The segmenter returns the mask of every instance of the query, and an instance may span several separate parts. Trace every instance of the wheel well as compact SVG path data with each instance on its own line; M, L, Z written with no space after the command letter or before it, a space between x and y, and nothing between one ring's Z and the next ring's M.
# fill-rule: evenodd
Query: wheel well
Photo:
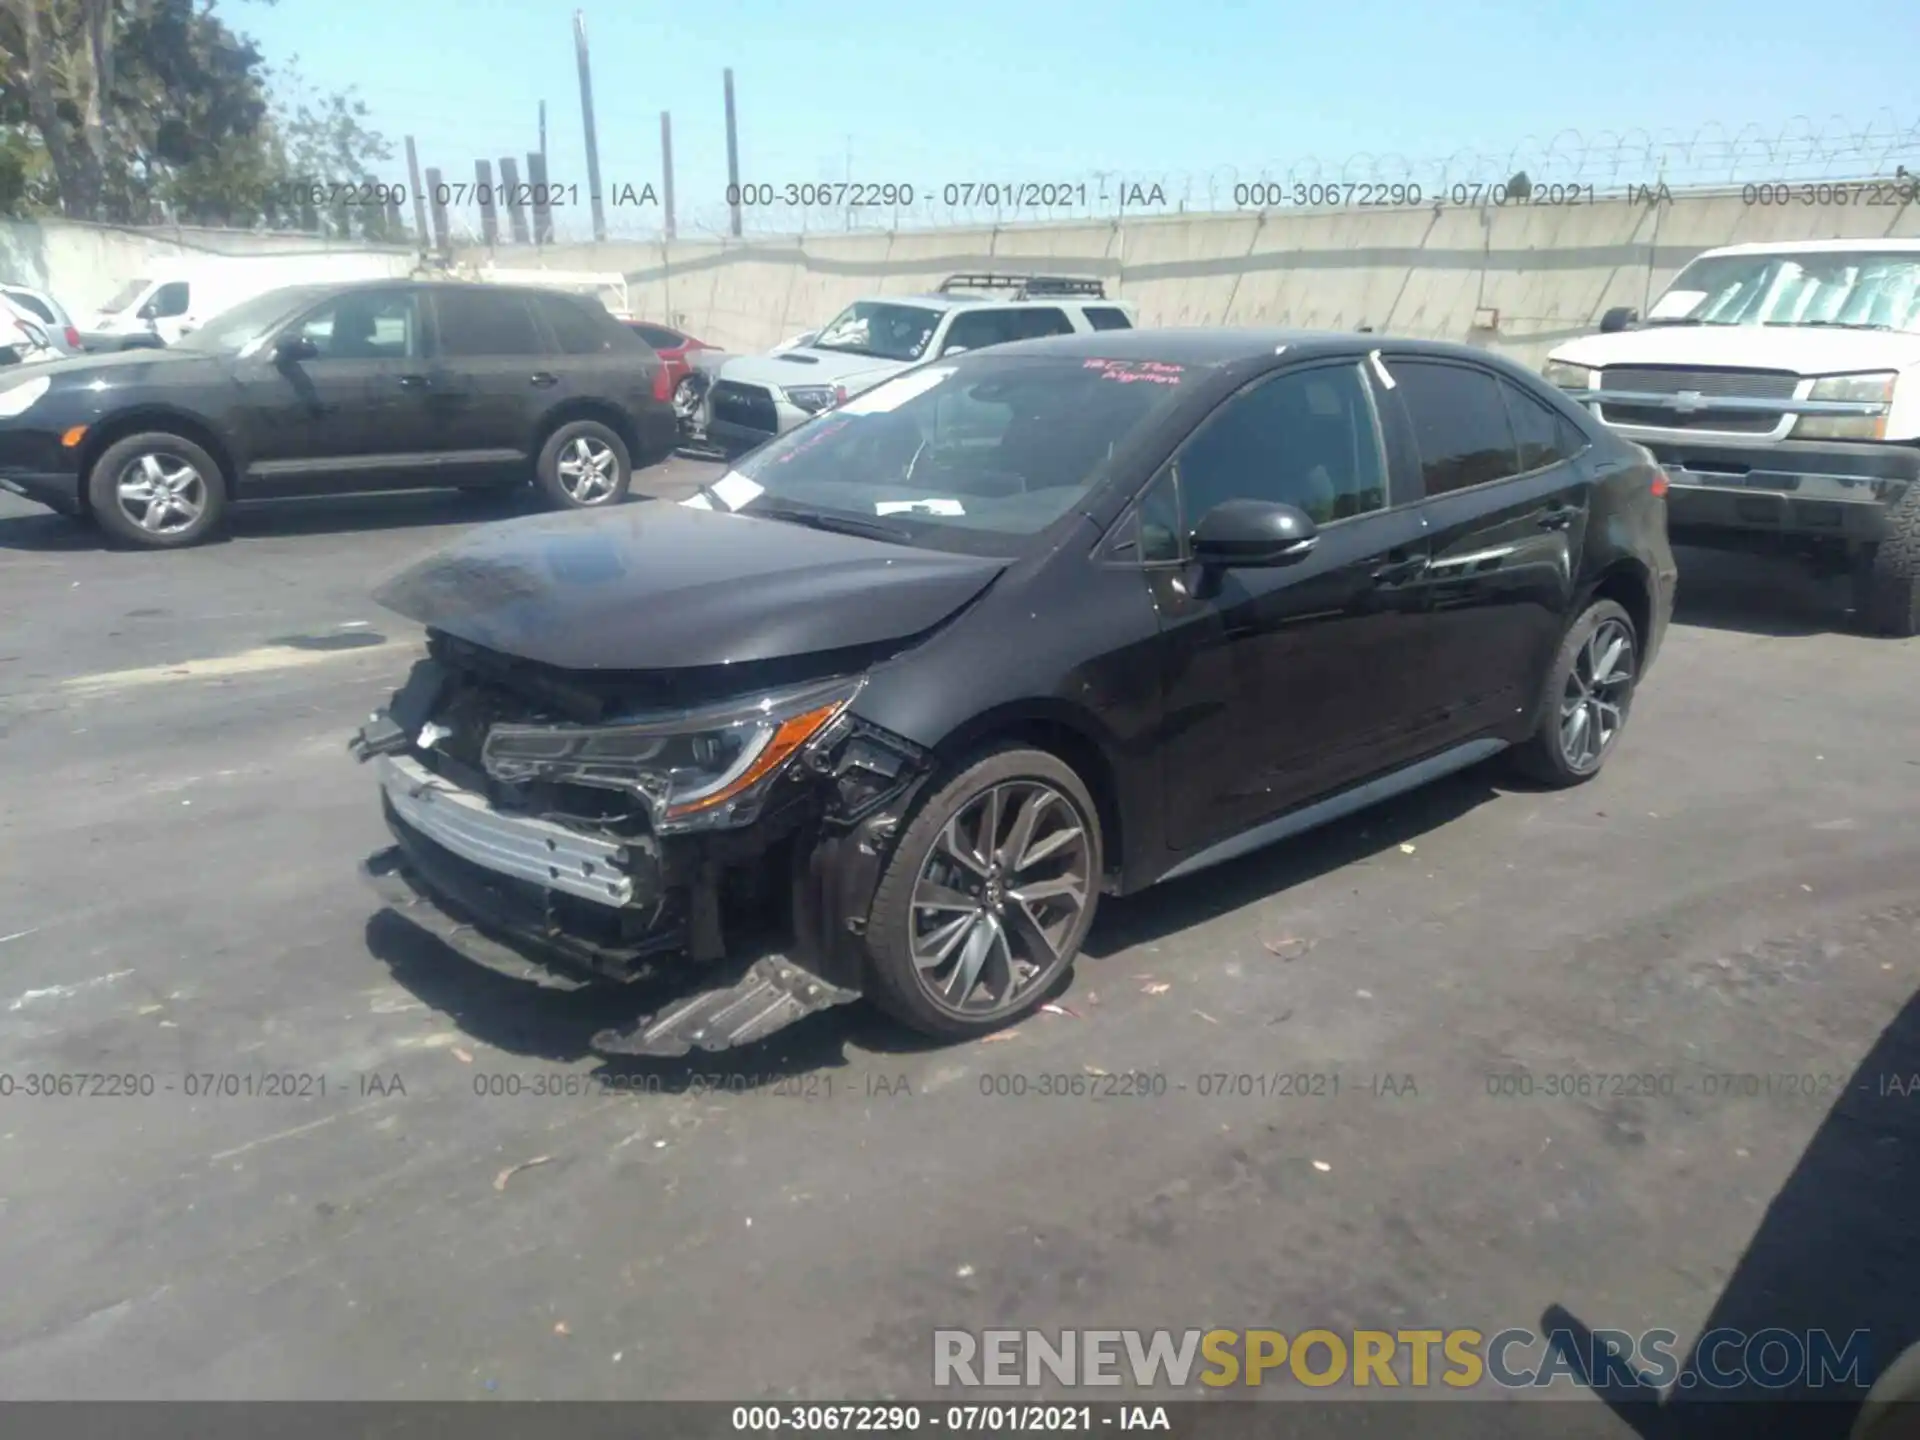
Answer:
M1100 744L1088 734L1063 721L1047 718L1009 716L967 728L940 748L950 761L988 746L1015 745L1049 752L1068 764L1083 781L1094 801L1101 832L1103 867L1109 874L1123 873L1124 839L1118 785L1112 765Z
M1635 628L1636 643L1643 648L1647 643L1652 624L1652 595L1648 578L1635 560L1618 560L1603 573L1590 595L1589 602L1600 599L1612 600L1626 610Z
M628 452L630 462L638 463L640 457L636 454L638 438L630 416L618 407L602 401L580 399L563 403L545 417L538 432L534 448L536 456L556 430L566 423L577 420L592 420L607 426L620 437Z
M116 415L99 425L90 428L83 442L79 459L80 505L90 510L89 481L93 467L102 453L112 445L130 435L146 432L169 432L191 441L209 454L219 466L229 499L236 498L239 488L239 477L230 452L217 433L204 423L187 415L171 411L142 410Z

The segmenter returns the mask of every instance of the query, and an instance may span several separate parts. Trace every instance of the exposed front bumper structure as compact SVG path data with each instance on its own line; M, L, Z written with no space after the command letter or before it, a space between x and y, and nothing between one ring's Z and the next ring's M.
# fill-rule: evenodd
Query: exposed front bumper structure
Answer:
M468 753L430 714L459 725L460 696L447 702L445 673L429 660L351 742L353 753L375 765L393 846L364 862L362 876L392 911L472 961L516 979L569 990L599 979L626 981L684 976L689 991L624 1031L603 1031L592 1042L603 1053L671 1056L750 1044L812 1013L860 998L864 976L860 934L890 841L923 771L913 755L855 724L838 734L828 752L796 757L782 799L749 824L701 833L657 835L635 820L592 821L527 804L528 795L469 771L441 748ZM751 927L723 940L721 898L742 893L783 901L784 924ZM436 729L426 750L418 739Z

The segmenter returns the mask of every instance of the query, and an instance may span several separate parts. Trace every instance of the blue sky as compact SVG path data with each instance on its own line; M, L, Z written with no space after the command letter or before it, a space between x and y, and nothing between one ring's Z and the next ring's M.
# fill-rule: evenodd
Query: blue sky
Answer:
M1229 0L973 0L954 6L903 0L628 0L586 5L605 182L658 182L658 112L674 113L676 180L682 212L720 208L726 181L721 72L735 69L744 178L784 183L846 178L932 187L951 181L1081 179L1100 169L1137 177L1258 171L1313 156L1334 165L1357 152L1425 159L1467 150L1506 156L1524 137L1635 131L1688 136L1711 125L1779 133L1804 114L1830 133L1838 120L1887 129L1920 125L1912 75L1920 49L1920 5L1913 0L1856 0L1826 13L1782 0L1610 0L1600 5L1531 0L1232 4ZM278 63L294 56L318 85L357 85L389 139L415 135L424 164L470 180L473 159L535 149L537 104L546 101L552 179L586 180L569 0L281 0L271 5L228 0L220 11Z

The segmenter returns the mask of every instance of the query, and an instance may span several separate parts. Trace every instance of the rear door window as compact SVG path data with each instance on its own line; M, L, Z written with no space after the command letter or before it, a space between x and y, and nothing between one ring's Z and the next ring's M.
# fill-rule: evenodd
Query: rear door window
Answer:
M1499 380L1487 371L1464 365L1424 360L1390 359L1387 364L1412 427L1419 451L1425 496L1436 496L1520 473L1521 467Z
M1586 438L1568 419L1517 385L1502 381L1500 386L1514 431L1520 472L1524 473L1566 462L1586 447Z
M170 282L158 288L149 304L154 318L171 318L185 315L189 308L189 286L187 282Z
M440 353L447 358L470 358L536 356L546 352L525 297L512 292L489 293L481 289L449 288L435 295L435 305Z
M636 323L629 327L638 337L655 350L667 350L676 349L686 344L686 337L664 327L643 323Z
M1124 311L1113 307L1084 307L1083 312L1092 328L1096 331L1127 329L1133 328L1131 320Z
M537 309L552 333L562 354L587 355L606 353L627 337L617 325L604 322L594 315L586 303L560 295L542 295L527 298Z

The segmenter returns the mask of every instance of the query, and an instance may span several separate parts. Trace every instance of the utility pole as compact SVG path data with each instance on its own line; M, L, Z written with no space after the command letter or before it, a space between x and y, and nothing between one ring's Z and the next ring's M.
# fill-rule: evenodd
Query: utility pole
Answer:
M546 102L541 100L538 107L538 152L544 165L547 156L547 139Z
M738 239L742 234L742 214L739 189L740 181L738 158L737 131L733 72L730 67L724 70L725 120L730 206L730 234Z
M428 224L426 204L427 198L423 185L414 137L409 135L405 137L405 149L409 175L409 184L415 221L416 246L419 260L424 263L428 246Z
M594 239L597 243L607 238L593 107L588 43L583 9L575 12L575 30L578 70Z
M665 213L664 234L666 239L670 241L676 237L675 204L671 124L670 112L663 110L660 114L660 125L662 156L662 199Z

